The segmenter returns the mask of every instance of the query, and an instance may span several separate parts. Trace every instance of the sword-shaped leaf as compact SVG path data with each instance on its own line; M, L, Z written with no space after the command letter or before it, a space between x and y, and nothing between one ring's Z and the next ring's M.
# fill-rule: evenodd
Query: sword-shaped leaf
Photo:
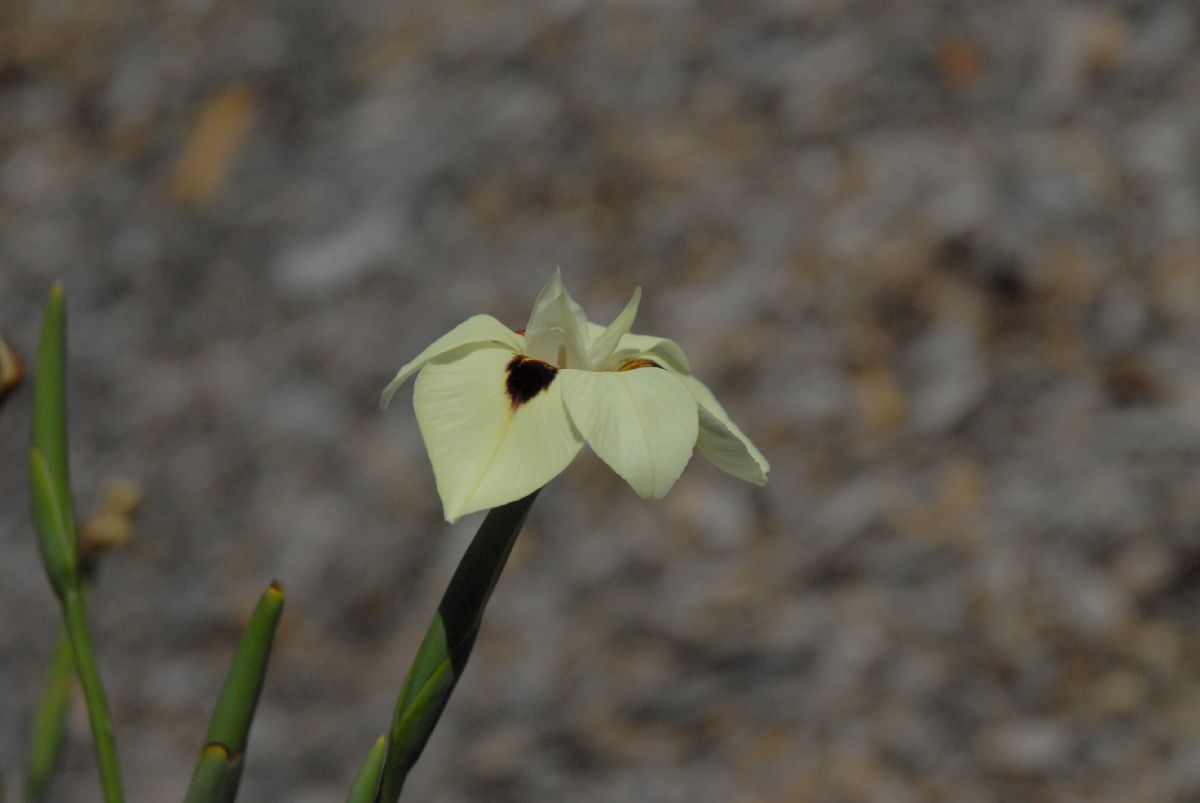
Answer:
M187 803L226 803L235 797L242 767L248 734L264 679L275 630L282 612L284 597L282 585L273 582L262 595L244 631L210 721L204 746L186 797Z
M25 785L25 799L31 803L40 800L46 789L61 752L74 677L74 666L69 638L64 629L60 634L47 672L44 689L33 719Z
M387 746L387 734L377 739L358 772L347 797L346 803L374 803L379 787Z
M241 773L241 761L239 756L232 756L226 747L220 744L209 744L204 747L194 772L185 803L226 803L235 799Z

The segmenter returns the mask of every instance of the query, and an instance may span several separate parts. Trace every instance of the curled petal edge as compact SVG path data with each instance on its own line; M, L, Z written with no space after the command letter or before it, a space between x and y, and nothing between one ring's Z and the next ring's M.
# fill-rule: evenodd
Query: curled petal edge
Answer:
M522 351L524 343L522 336L507 327L494 317L484 314L480 314L471 317L437 339L401 368L381 394L380 407L386 409L398 389L412 376L432 360L458 348L484 343L495 343L515 352Z
M720 469L738 478L761 486L765 484L770 467L765 457L761 452L732 420L711 392L703 383L691 376L679 376L698 404L700 412L700 428L697 445L703 455Z

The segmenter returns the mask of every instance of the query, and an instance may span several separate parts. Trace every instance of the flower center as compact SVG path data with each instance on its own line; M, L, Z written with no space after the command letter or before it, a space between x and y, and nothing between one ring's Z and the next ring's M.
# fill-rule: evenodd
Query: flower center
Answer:
M507 366L506 389L513 411L549 387L559 370L549 363L522 355L515 355Z

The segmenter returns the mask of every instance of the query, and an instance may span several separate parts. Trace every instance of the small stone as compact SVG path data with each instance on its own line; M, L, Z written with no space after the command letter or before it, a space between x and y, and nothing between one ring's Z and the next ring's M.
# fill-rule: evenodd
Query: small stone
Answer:
M678 483L667 498L672 514L684 522L691 532L696 534L706 546L716 549L732 549L746 547L757 534L753 502L747 488L727 482L725 475L714 476L715 472L695 473L685 482Z
M527 728L519 725L509 725L491 729L473 741L467 752L466 762L473 770L488 776L496 776L512 772L522 764L523 758L534 746L537 740L536 735Z
M1113 670L1102 678L1092 696L1098 709L1103 713L1113 715L1129 715L1137 713L1144 705L1150 693L1149 684L1142 673L1130 670Z
M1132 595L1142 596L1154 593L1165 587L1171 580L1174 574L1175 558L1170 552L1160 544L1137 542L1124 549L1117 558L1115 565L1116 575Z
M983 741L987 758L1000 769L1013 772L1035 774L1052 773L1061 769L1069 762L1072 743L1071 735L1062 722L1046 719L1025 719L994 726L984 734Z
M912 386L911 406L914 426L918 431L929 434L942 433L959 423L982 399L989 385L988 373L976 338L966 327L952 322L943 322L933 326L915 342L906 356L906 365Z
M902 422L906 409L905 399L891 371L883 363L875 363L864 369L858 376L855 388L855 396L861 416L869 429L880 433L894 431Z
M286 250L277 261L273 273L276 284L285 293L300 298L317 298L352 286L374 271L382 268L401 245L403 228L401 216L393 210L381 209L360 215L325 236L304 240Z

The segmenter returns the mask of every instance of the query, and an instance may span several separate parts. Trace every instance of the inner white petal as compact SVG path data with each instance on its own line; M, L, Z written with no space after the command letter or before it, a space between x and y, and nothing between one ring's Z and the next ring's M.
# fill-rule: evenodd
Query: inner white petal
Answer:
M587 322L582 310L568 295L557 273L537 300L525 333L525 354L563 368L569 367L585 369L589 367L588 354L589 338L587 330Z
M593 370L601 370L610 357L618 347L621 341L629 332L636 317L641 295L641 288L638 287L622 311L606 329L591 338L588 353L589 367Z

